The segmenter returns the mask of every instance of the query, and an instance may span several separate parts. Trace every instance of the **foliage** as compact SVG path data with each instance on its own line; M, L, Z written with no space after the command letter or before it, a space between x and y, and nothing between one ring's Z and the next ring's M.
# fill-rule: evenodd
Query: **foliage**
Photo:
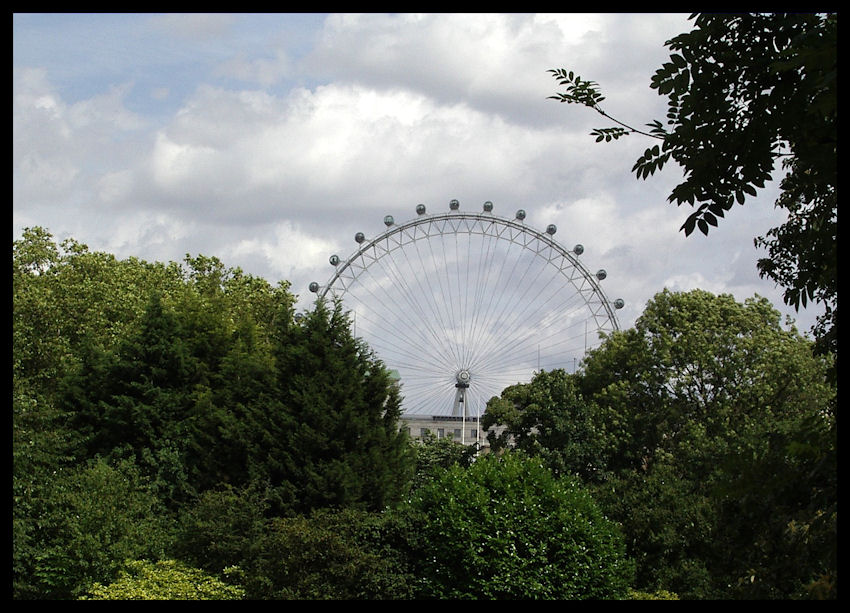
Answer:
M304 514L318 508L350 506L377 511L400 499L409 487L414 461L406 432L401 429L398 422L401 412L399 391L386 368L366 345L352 335L349 320L338 302L330 306L318 300L315 307L298 322L287 320L280 326L277 357L281 401L287 408L287 422L278 426L280 434L279 455L273 458L281 475L290 488L290 498L282 496L280 502L283 511Z
M250 559L259 520L245 508L218 523L250 530L225 542L208 514L214 505L203 493L250 492L266 516L334 505L379 509L402 496L411 481L413 457L408 441L398 426L398 390L366 346L353 340L343 312L320 307L301 324L294 323L294 299L284 281L276 287L206 256L186 257L184 266L153 264L94 252L70 239L57 246L48 231L34 227L15 242L13 256L13 537L13 578L15 598L71 597L91 581L107 582L121 560L161 556L172 537L152 528L181 514L195 532L183 525L175 534L187 559L204 549L216 559ZM88 504L78 484L85 478L111 470L126 474L124 503L106 523L111 537L92 530L85 545L67 553L68 545L82 539L74 509ZM152 531L143 546L130 530L131 523ZM141 495L148 496L149 518L142 511ZM217 539L213 548L203 538Z
M403 555L391 545L387 518L383 514L351 509L321 509L307 516L270 519L267 533L262 540L262 553L246 571L245 585L251 598L281 600L301 599L368 600L409 598L412 590L412 578Z
M621 518L632 543L638 543L645 557L637 575L650 587L664 587L687 597L718 597L719 592L747 597L797 597L814 578L834 573L835 535L836 472L835 453L835 390L828 382L830 359L812 356L810 343L793 331L781 330L778 313L763 299L753 298L740 305L731 298L698 291L679 294L664 291L650 302L633 330L612 337L586 360L583 384L585 396L614 409L609 419L625 420L628 435L610 453L609 467L620 475L610 488L600 486L596 496L613 518ZM793 538L787 530L790 521L813 527L807 542ZM658 491L651 500L646 495L654 486Z
M562 68L549 71L567 91L549 97L559 101L585 105L617 123L619 127L596 129L590 135L608 142L637 132L660 142L644 151L631 170L644 180L672 159L683 168L685 179L671 191L668 201L697 207L680 228L689 236L697 227L705 235L736 203L743 204L769 181L780 160L787 174L780 185L782 194L775 204L789 213L787 222L755 240L757 245L767 247L769 256L758 261L759 273L785 287L784 302L797 308L814 299L827 308L816 329L825 350L837 351L837 266L836 243L837 215L837 15L808 13L762 14L701 14L693 16L694 29L666 41L673 54L653 76L650 87L668 98L667 128L658 119L648 124L649 132L637 130L607 115L598 104L604 99L597 84Z
M109 351L134 326L144 311L149 294L155 288L164 293L175 292L182 284L180 269L176 265L148 264L135 259L118 261L110 254L89 252L88 247L69 238L56 245L47 229L38 227L25 229L20 239L13 243L13 373L16 380L30 382L45 393L54 393L63 376L75 367L82 349L92 345Z
M543 371L536 373L529 385L518 384L505 389L499 398L491 400L482 419L482 429L497 424L504 426L500 435L490 432L489 441L493 451L514 448L541 458L556 475L575 475L587 483L604 479L606 463L605 451L617 435L601 418L601 408L584 400L577 385L578 377L561 370Z
M244 596L244 589L231 585L175 560L161 560L154 563L144 560L133 560L128 562L115 581L107 585L95 584L81 600L241 600Z
M629 597L630 600L680 600L676 594L663 590L659 590L658 592L650 593L631 590Z
M481 457L467 469L454 465L412 494L407 511L423 519L418 531L411 535L411 553L419 583L417 597L447 599L498 599L521 598L548 599L602 599L623 597L631 580L632 567L625 557L623 541L617 526L604 517L586 491L571 479L557 479L537 460L527 459L517 451L501 455L489 454Z
M209 585L208 597L293 598L635 598L674 592L684 598L835 598L837 580L836 396L830 355L813 356L810 342L779 326L779 314L760 297L743 303L701 291L657 294L633 329L613 334L588 356L580 373L540 372L530 384L511 387L492 403L484 418L506 426L506 439L493 438L492 454L476 458L455 442L431 439L414 445L399 427L400 395L383 364L352 332L340 305L319 303L297 321L287 283L274 287L202 255L168 267L94 253L70 239L57 246L45 230L31 229L16 243L13 258L12 588L15 599L68 598L197 597L193 585ZM635 581L625 551L638 563ZM500 456L509 439L517 449Z
M474 459L475 450L473 446L465 445L448 437L439 438L432 432L428 431L421 439L411 442L414 448L416 457L416 469L412 489L416 488L431 481L440 471L454 465L469 466Z
M820 353L832 352L837 355L837 193L834 185L814 184L808 180L807 171L800 171L798 161L791 161L788 166L793 170L781 181L782 193L776 205L788 211L788 219L783 225L769 230L765 236L756 239L756 245L767 248L768 257L759 259L758 266L761 275L770 279L785 288L784 301L798 308L812 302L823 304L825 311L815 326L816 350Z
M267 532L267 516L269 504L266 492L254 484L236 489L226 483L201 493L193 503L184 507L180 515L173 551L178 558L202 570L218 575L229 567L252 568L257 558L262 555L263 541Z
M583 479L606 514L623 525L630 555L637 563L636 587L644 591L669 590L685 598L791 598L826 592L836 579L836 487L835 389L828 376L832 364L827 356L813 356L810 341L780 326L780 316L765 299L756 297L739 304L729 295L716 296L700 290L679 294L664 290L650 301L634 328L613 334L586 357L583 370L573 376L560 372L540 373L531 383L504 391L502 398L491 403L494 421L506 424L518 446L546 461L555 471L576 473ZM597 470L586 470L588 456Z
M163 555L168 543L168 518L159 502L131 462L122 462L113 466L98 458L76 468L57 470L38 498L30 499L24 509L33 515L28 519L36 524L24 541L15 541L15 598L69 598L77 595L91 583L109 581L126 558Z
M175 550L179 558L214 575L218 575L228 568L237 568L232 574L246 590L247 597L253 599L365 599L404 598L410 595L411 581L401 550L395 544L400 538L391 517L352 509L318 510L309 516L296 516L285 518L265 517L269 505L264 491L252 487L241 490L222 487L204 493L193 506L184 512Z

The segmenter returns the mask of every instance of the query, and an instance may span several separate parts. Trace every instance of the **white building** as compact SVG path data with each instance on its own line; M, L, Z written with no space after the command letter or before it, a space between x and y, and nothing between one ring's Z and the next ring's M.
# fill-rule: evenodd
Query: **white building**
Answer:
M503 427L492 428L487 431L482 431L478 419L447 415L440 416L401 415L402 428L406 428L411 438L415 440L420 440L425 437L427 432L439 438L449 437L453 440L467 445L479 444L479 448L485 449L490 447L487 438L487 432L492 431L501 432Z

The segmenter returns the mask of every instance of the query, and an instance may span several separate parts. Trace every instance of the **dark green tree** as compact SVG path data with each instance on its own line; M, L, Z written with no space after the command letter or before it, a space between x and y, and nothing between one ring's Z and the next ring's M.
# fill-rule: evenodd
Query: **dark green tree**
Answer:
M637 132L658 142L645 150L631 170L645 180L672 159L683 168L685 179L670 192L669 202L697 207L681 227L687 235L697 228L706 235L737 203L744 204L748 196L755 196L781 164L786 174L780 185L782 193L775 205L789 213L788 222L755 239L756 244L767 248L769 256L758 261L759 273L785 287L784 302L797 308L815 300L826 308L816 327L821 350L837 351L837 15L808 13L762 14L700 14L692 16L695 28L666 42L673 54L651 79L651 87L668 99L667 123L655 120L643 132L607 115L600 105L604 99L597 84L562 68L550 71L566 90L551 97L559 101L588 106L619 125L592 131L597 141L611 141Z
M228 567L238 567L245 572L252 572L264 556L264 540L268 532L268 519L269 501L265 490L253 484L237 488L224 483L200 494L192 503L185 505L181 512L173 552L175 556L193 566L219 576ZM257 578L251 585L265 585L264 580Z
M501 455L489 454L480 457L468 468L454 465L414 492L403 512L411 513L413 529L410 534L409 553L418 582L417 598L454 599L617 599L625 597L632 580L633 567L625 555L625 546L619 528L605 517L585 489L571 477L555 478L539 459L530 459L516 450Z
M403 551L395 547L393 517L384 514L348 508L339 510L319 509L309 515L269 519L267 532L262 540L262 555L257 557L253 566L244 568L244 582L250 598L281 600L395 600L411 598L415 581Z
M93 582L111 582L127 558L161 557L167 549L170 539L167 513L147 481L133 463L127 460L113 463L98 459L75 466L56 470L42 495L30 502L28 509L34 516L39 528L30 534L23 552L31 555L17 555L13 595L17 599L69 599L83 594Z
M621 518L628 534L647 554L638 576L651 588L665 588L689 597L738 596L784 598L806 595L806 587L822 577L834 575L836 481L835 446L835 389L829 382L830 358L812 356L811 343L793 330L782 330L779 313L764 299L753 298L740 305L731 298L696 290L682 294L662 291L650 302L633 329L613 336L586 360L582 386L585 397L614 410L610 418L626 425L627 434L610 455L610 468L618 472L619 481L597 491L600 503L614 503L619 510L604 506L614 518ZM643 492L652 487L658 488L657 500L669 499L669 506L652 508ZM789 533L791 524L811 526L808 544ZM656 523L640 523L653 515L676 527L664 538ZM784 566L788 555L798 563ZM638 506L623 506L631 498Z
M482 419L482 428L487 429L494 425L504 426L499 435L489 434L492 452L513 447L543 459L548 467L557 475L574 475L587 482L604 480L607 474L608 460L607 451L620 434L617 430L612 431L612 425L601 419L602 410L594 404L584 401L579 388L579 377L560 370L538 372L529 384L518 384L505 389L499 397L491 400Z
M438 438L433 432L426 432L422 438L411 442L415 451L416 463L415 477L412 486L413 490L429 482L436 474L453 465L468 466L475 460L476 450L473 445L465 445L448 437Z
M622 523L631 555L637 563L636 588L646 591L668 590L686 598L792 598L827 594L835 581L837 498L835 419L835 388L829 382L830 357L813 355L810 342L793 330L782 330L779 313L765 300L757 297L740 304L730 296L716 296L700 290L677 294L666 290L656 295L632 329L614 333L589 355L570 385L552 383L567 379L565 374L544 373L525 386L507 390L500 401L493 402L494 416L514 430L516 443L553 466L580 475L608 516ZM580 443L591 439L592 458L599 471L584 471L587 455Z
M196 399L201 392L201 363L189 352L183 332L175 314L163 304L160 295L154 293L137 332L123 341L115 354L106 356L94 354L77 375L69 377L64 401L67 408L75 413L74 427L88 437L88 456L131 457L162 489L162 494L172 505L185 500L195 491L187 479L186 468L190 419Z
M301 321L285 320L279 330L277 362L281 400L288 412L287 422L278 427L283 442L277 468L284 482L290 485L290 510L307 514L315 508L354 506L368 510L379 510L400 499L409 486L414 462L407 435L400 427L400 395L386 368L363 342L352 336L349 319L338 302L330 306L319 300Z

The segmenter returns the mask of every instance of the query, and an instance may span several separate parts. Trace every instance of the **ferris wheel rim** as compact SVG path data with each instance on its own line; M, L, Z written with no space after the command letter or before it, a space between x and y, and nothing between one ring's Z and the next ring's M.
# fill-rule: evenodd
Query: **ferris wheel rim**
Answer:
M490 211L478 212L462 211L454 208L448 212L434 213L421 213L416 217L397 225L391 215L385 216L385 223L389 228L371 239L364 239L359 248L344 260L335 255L331 255L331 262L335 267L335 273L324 286L319 286L315 292L319 298L324 299L330 291L335 296L344 295L348 288L343 288L340 294L332 291L333 286L345 271L351 267L356 258L360 257L370 249L374 249L379 243L394 235L425 224L431 225L439 221L460 220L486 221L512 228L541 242L553 249L570 262L571 267L578 270L583 279L591 285L591 293L599 297L599 303L604 310L613 331L619 331L619 324L614 310L622 307L622 300L610 301L598 281L604 278L605 271L600 269L595 276L578 260L578 253L569 250L552 238L553 232L541 232L523 223L525 212L520 208L514 220L494 214ZM438 235L457 233L438 231ZM390 254L390 250L385 250L384 256ZM501 240L505 237L495 236ZM548 228L555 228L550 224ZM400 244L394 248L401 248Z
M399 370L413 397L414 410L406 410L411 406L405 397L405 414L412 415L436 403L445 409L445 402L425 398L437 398L439 388L463 388L471 394L470 373L474 366L473 385L477 385L477 405L481 407L498 380L516 376L529 377L528 347L523 336L530 327L536 329L535 335L564 333L553 326L550 314L573 321L576 314L583 313L585 355L588 348L588 323L592 323L593 332L610 333L620 330L615 311L625 305L621 299L610 301L599 283L607 274L601 269L594 275L578 259L585 249L581 244L569 250L553 238L557 228L551 223L544 232L524 223L525 210L517 210L515 219L493 214L491 202L485 203L483 212L461 211L453 199L450 212L427 213L424 204L416 207L417 216L398 224L390 214L383 219L387 228L368 240L361 231L354 236L359 247L344 260L336 255L329 257L335 271L326 284L310 283L310 290L324 301L330 294L335 300L350 301L356 329L358 312L376 335L366 341L392 356L392 360L383 360L387 367ZM465 245L498 243L492 255L500 254L503 268L506 257L531 262L547 280L554 294L560 299L566 291L572 298L554 311L548 304L545 311L538 310L534 299L525 301L532 312L528 321L517 319L498 323L505 332L498 344L487 347L496 357L477 353L480 330L472 325L472 339L437 339L435 332L446 333L446 328L430 328L435 324L445 325L443 320L429 322L422 316L433 316L432 304L409 304L408 311L374 302L379 299L402 302L410 297L398 293L410 292L412 285L395 270L400 263L421 257L419 240L426 243L424 250L432 251L433 246L446 248L445 241L457 241L461 235L469 235ZM440 291L439 279L448 268L448 260L436 259L428 262L433 268L412 273L432 290L429 273L435 275ZM581 355L581 345L567 348L567 342L580 343L575 336L551 343L554 353L572 351L573 365L577 355ZM423 360L427 357L436 360L455 360L453 369L438 370L431 364L425 369ZM491 254L481 252L477 274L466 264L466 275L481 275ZM404 326L403 319L413 314L418 310L421 326ZM389 308L392 325L379 318ZM507 355L513 349L523 362L515 362ZM537 372L541 369L540 343L537 344ZM428 343L435 340L442 345L432 344L426 348L412 343ZM449 321L465 330L463 320ZM448 294L443 297L448 304L455 299ZM508 340L516 340L516 347L508 347ZM502 289L516 289L513 285L502 285ZM374 295L375 284L382 295ZM567 312L560 310L571 303ZM458 378L463 371L467 379ZM496 395L507 385L502 384Z

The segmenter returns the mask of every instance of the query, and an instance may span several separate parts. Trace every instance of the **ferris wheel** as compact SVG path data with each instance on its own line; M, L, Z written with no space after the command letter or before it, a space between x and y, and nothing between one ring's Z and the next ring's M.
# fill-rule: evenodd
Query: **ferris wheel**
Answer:
M579 243L569 251L553 239L557 227L550 224L543 233L525 225L525 210L518 210L512 219L494 215L492 202L486 201L481 212L462 212L456 199L450 202L448 212L429 214L424 204L416 206L417 217L398 225L390 214L384 218L385 230L370 240L360 231L354 236L359 248L345 260L334 254L329 260L335 271L324 287L314 281L308 288L320 298L338 298L350 312L355 335L366 341L388 368L399 372L404 413L409 416L481 416L489 399L511 384L528 382L536 371L562 368L573 371L586 351L600 343L601 335L619 330L615 310L624 306L623 300L608 301L599 283L607 276L604 269L592 274L578 261L585 248Z

